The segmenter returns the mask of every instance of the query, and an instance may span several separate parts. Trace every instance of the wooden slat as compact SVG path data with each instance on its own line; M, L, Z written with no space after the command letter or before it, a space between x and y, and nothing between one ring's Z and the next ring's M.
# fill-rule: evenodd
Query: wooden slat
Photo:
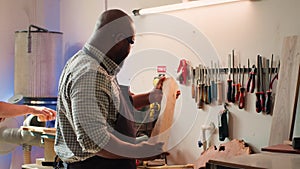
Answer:
M167 146L169 138L170 128L172 124L173 120L175 104L176 104L176 93L178 89L178 86L176 82L173 78L169 78L164 81L162 91L163 89L163 98L161 102L161 107L162 109L159 116L157 121L152 131L151 135L152 139L154 137L155 140L159 142L163 142L165 143L163 149L163 150L167 151Z
M286 37L284 40L281 58L280 61L280 69L278 82L276 91L276 95L273 112L273 116L270 134L269 145L283 144L284 140L289 140L289 135L291 128L291 123L293 110L295 102L295 98L296 88L298 77L298 71L300 60L300 36L292 36L290 37Z
M38 133L42 134L55 135L56 131L56 129L54 128L38 127L36 126L21 126L21 129L24 130Z

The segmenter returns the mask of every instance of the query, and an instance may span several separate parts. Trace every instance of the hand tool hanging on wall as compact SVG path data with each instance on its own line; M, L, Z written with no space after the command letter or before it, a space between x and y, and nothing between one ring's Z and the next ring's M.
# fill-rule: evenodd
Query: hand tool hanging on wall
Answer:
M215 99L216 101L216 92L217 90L215 74L216 68L214 68L213 60L212 62L211 60L211 65L210 74L211 78L210 76L211 80L210 82L211 84L211 101L212 103Z
M206 104L210 104L211 102L211 90L210 79L209 68L205 68L205 102Z
M231 68L231 56L229 53L228 60L228 73L227 88L227 98L228 102L232 102L232 87L233 89L232 85L231 72L232 71Z
M256 67L254 64L251 69L250 75L247 83L247 92L253 93L255 88L255 71Z
M261 94L260 94L261 96L261 100L262 112L265 112L266 108L265 110L265 102L266 98L265 91L265 71L264 71L265 69L263 65L266 65L264 64L263 63L263 58L264 57L260 56L260 61L261 67L260 65L261 69Z
M205 93L204 86L205 88L204 77L204 70L201 64L199 67L199 73L200 81L198 91L199 89L199 93L198 108L201 109L202 109L204 105L204 101Z
M236 85L236 91L235 100L238 104L239 100L240 93L241 81L241 66L239 63L237 74L238 72L238 79Z
M218 61L217 74L217 104L220 105L222 104L223 100L223 81L221 80L220 73L220 68L219 63Z
M262 67L261 58L259 54L257 57L257 66L258 64L257 72L258 76L257 81L257 85L256 100L256 112L259 113L262 111L262 102L261 95L263 94L262 89L261 80L262 82L262 69L261 65Z
M234 50L232 50L232 70L233 74L232 81L232 89L231 102L234 103L235 103L235 98L236 88L235 79L235 75L236 71L235 73L234 63L235 63L234 59L235 55L234 54Z
M220 141L224 141L226 137L229 137L228 121L229 115L229 110L227 108L227 103L225 103L224 106L224 110L219 113L218 119L219 135L219 139Z
M269 76L267 77L269 78L268 85L265 86L268 86L269 89L266 92L266 103L265 105L266 113L269 114L271 113L272 101L272 90L270 86L271 86L271 82L273 69L273 53L271 59L271 64L270 68L268 67Z
M196 79L195 76L196 71L193 67L191 70L192 70L192 77L191 81L192 79L191 90L191 94L193 99L195 99L196 95L195 84Z
M250 61L248 57L247 65L248 67L247 66L248 76L248 80L250 78L250 74L251 70L250 65Z
M245 106L245 91L244 82L244 78L245 66L243 66L242 73L242 79L240 91L240 97L239 95L238 105L239 109L243 109Z
M196 88L196 98L195 100L197 104L197 107L200 108L199 105L199 103L201 99L201 81L200 77L201 79L200 74L200 66L199 68L200 64L196 69L196 76L197 80L196 83L197 81Z
M280 67L280 61L278 61L278 65L276 69L276 74L273 78L270 84L270 88L272 89L273 84L276 79L278 79L278 75Z
M194 98L196 103L198 103L199 95L199 89L198 91L199 85L199 68L197 65L195 68L195 75L194 79L195 77L194 81L195 85L194 83L195 87L194 86L195 93L195 98Z

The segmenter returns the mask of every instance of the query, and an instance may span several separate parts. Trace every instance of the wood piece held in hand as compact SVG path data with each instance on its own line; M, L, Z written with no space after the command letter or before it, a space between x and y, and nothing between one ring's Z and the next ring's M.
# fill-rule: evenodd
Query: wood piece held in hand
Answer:
M162 89L163 93L163 97L161 103L161 111L158 118L156 123L152 131L151 135L152 139L154 136L155 141L158 142L164 142L163 150L167 152L168 140L169 140L170 128L172 126L174 113L176 101L176 94L178 90L178 86L176 82L173 78L168 78L164 81Z

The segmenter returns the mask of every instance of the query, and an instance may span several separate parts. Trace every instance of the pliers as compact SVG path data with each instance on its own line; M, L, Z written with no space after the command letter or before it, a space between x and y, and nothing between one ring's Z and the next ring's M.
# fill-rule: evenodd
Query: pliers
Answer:
M254 64L251 69L250 75L247 83L247 92L251 91L249 92L253 93L254 92L255 84L255 70L256 68ZM250 88L251 86L251 90Z

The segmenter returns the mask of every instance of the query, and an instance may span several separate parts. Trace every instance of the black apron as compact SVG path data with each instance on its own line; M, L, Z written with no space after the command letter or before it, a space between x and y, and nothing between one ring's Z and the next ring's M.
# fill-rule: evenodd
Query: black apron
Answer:
M124 141L133 143L135 142L136 130L134 126L134 121L132 111L133 113L132 99L130 95L129 97L129 91L127 86L120 86L120 107L116 123L115 130L112 134L113 134L120 139ZM96 155L83 161L72 163L67 164L67 169L121 169L119 168L126 169L136 169L136 164L134 159L109 159L101 157ZM97 60L98 60L92 53L85 48L83 48L83 51L89 55ZM100 65L104 65L102 64L99 62Z

